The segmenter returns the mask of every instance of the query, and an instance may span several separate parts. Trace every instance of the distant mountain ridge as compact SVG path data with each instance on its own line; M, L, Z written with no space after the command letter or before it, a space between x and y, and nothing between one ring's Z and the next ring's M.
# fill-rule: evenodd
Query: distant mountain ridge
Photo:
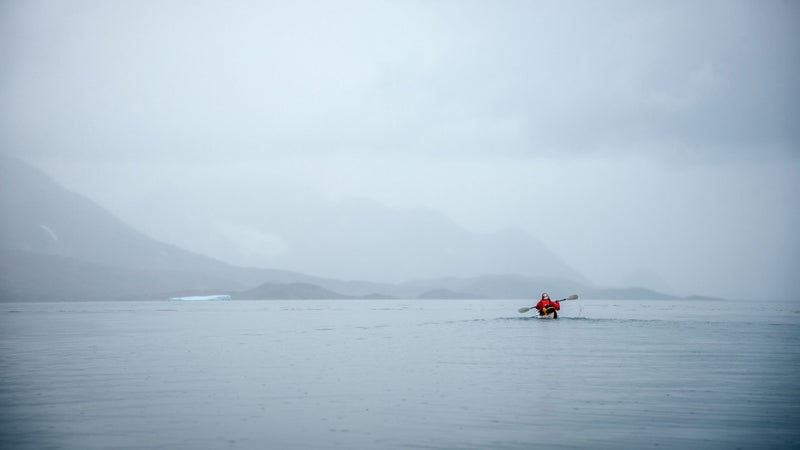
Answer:
M391 282L400 282L411 279L446 276L473 277L493 272L506 273L529 273L583 280L583 276L533 236L519 229L506 229L491 233L477 233L464 229L441 213L424 208L394 209L367 201L354 200L320 207L326 208L326 214L312 215L303 233L283 229L279 235L287 238L287 251L273 258L277 265L327 274L335 278L354 277Z
M62 188L42 172L21 161L0 155L0 281L0 291L5 299L37 300L140 298L153 298L163 292L210 290L243 290L267 281L282 282L297 282L317 279L302 274L286 271L237 267L154 240L130 227L87 198Z
M118 268L199 272L213 271L222 274L230 272L230 267L213 259L186 251L173 246L155 241L131 228L85 197L63 189L41 172L17 160L4 157L0 163L0 211L4 212L0 218L0 248L4 249L65 257Z
M226 293L240 299L361 298L451 298L459 296L475 298L533 298L545 289L557 295L579 293L584 297L613 295L617 298L633 295L644 295L650 298L665 298L663 294L642 290L605 290L593 288L586 281L555 277L528 277L509 275L440 278L392 284L360 281L347 281L312 276L293 271L239 267L156 241L130 227L87 198L63 189L42 172L18 160L0 156L0 301L134 300L162 300L173 296Z
M490 232L478 232L466 229L440 211L419 207L390 207L370 199L358 198L332 199L307 193L297 187L274 183L265 188L247 181L209 179L203 188L212 194L200 196L183 186L175 187L165 186L133 196L119 212L130 223L168 242L240 266L275 267L337 279L364 279L397 284L406 280L448 276L473 277L489 273L509 273L532 274L586 281L581 274L534 236L524 230L511 228Z

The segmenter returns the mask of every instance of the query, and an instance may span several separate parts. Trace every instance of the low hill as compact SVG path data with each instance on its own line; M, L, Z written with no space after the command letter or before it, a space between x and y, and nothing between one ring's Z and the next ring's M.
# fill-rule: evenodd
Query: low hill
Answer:
M468 278L448 278L412 281L398 286L398 291L406 293L411 292L433 292L442 291L457 292L468 298L507 299L525 299L538 298L541 293L546 291L554 298L559 298L576 293L586 299L664 299L677 298L662 293L642 288L607 288L597 287L586 283L562 278L542 277L514 275L487 275L487 276Z
M164 270L150 270L114 267L87 262L64 256L27 252L0 250L0 301L73 301L96 300L161 300L169 297L169 292L186 292L189 286L192 291L234 291L244 288L242 284L226 279L205 274Z
M427 291L422 293L417 296L418 299L477 299L484 298L473 294L459 292L453 291L449 289L440 288Z
M238 300L265 300L280 299L284 300L315 299L343 299L349 297L313 284L303 283L265 283L255 288L236 293L234 298Z

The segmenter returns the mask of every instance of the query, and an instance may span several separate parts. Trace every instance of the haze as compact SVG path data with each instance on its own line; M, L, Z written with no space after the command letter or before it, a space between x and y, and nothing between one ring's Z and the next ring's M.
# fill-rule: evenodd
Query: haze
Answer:
M492 266L390 264L388 256L403 251L405 223L430 224L413 230L428 246L435 229L484 236L510 229L531 236L569 266L599 286L642 284L681 295L698 294L740 298L797 298L800 255L800 147L798 81L800 77L800 4L786 1L622 2L407 1L399 2L4 2L0 6L0 150L40 167L69 189L82 193L152 237L235 264L296 270L324 276L384 281L493 272ZM522 263L498 266L494 271L526 274L525 255L509 253L505 259Z

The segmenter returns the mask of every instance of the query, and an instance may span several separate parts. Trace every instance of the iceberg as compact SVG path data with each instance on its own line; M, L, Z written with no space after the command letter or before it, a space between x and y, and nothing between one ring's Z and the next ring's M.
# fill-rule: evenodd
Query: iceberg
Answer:
M231 300L231 295L208 295L206 296L196 296L174 297L170 298L170 300L175 301L227 301Z

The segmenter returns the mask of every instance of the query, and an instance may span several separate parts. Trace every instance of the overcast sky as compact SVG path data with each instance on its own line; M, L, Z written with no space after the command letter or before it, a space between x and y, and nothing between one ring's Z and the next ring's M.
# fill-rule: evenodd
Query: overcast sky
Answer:
M369 199L391 208L425 207L437 210L468 230L485 233L513 226L529 232L593 281L611 286L639 269L653 270L678 292L741 297L797 296L800 264L800 97L800 3L792 1L539 2L533 1L198 2L8 1L0 2L0 143L3 151L37 165L70 187L156 235L159 218L142 215L142 199L174 187L200 198L209 177L256 189L277 188L334 202L354 197Z

